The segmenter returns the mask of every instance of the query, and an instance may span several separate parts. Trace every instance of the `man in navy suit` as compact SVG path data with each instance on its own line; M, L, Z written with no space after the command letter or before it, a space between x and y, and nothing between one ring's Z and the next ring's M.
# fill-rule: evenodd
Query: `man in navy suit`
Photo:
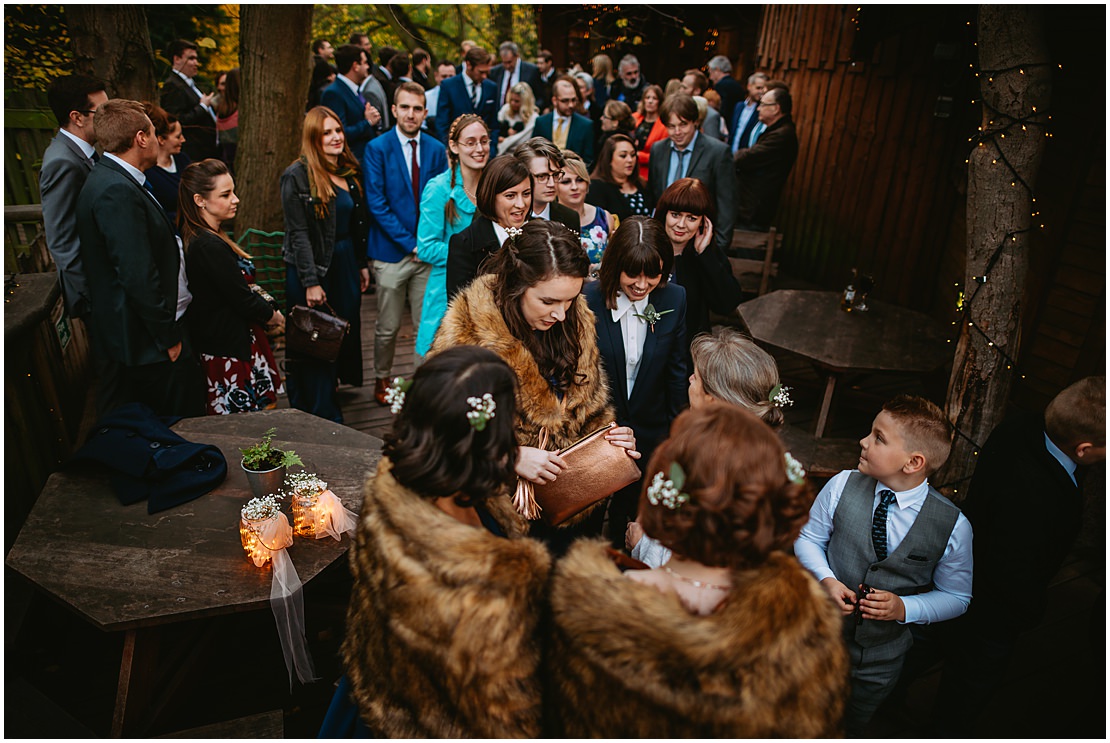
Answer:
M76 203L81 190L98 157L95 148L94 116L99 106L108 100L103 82L85 76L74 75L58 78L51 83L48 92L48 99L60 128L44 154L39 179L43 216L47 245L57 267L66 309L72 317L85 317L89 311L88 291L80 256L76 216Z
M592 163L594 158L593 124L590 119L574 112L579 100L576 85L568 75L560 75L552 85L552 101L554 110L537 118L534 130L534 136L548 139L561 149L568 149L576 153L587 163Z
M214 93L204 93L196 86L194 79L200 67L196 45L186 40L179 39L172 42L166 50L166 57L171 60L172 69L162 86L160 104L163 109L176 116L182 127L182 132L186 138L183 149L193 162L218 156L218 142L216 128L216 116L213 106Z
M183 316L192 298L186 284L181 249L168 216L145 187L146 178L143 171L156 165L159 147L152 124L139 102L117 99L99 105L95 119L96 136L106 152L88 176L77 201L77 221L80 237L80 250L88 281L93 349L103 358L105 371L98 383L98 412L102 414L126 402L143 402L161 416L191 416L204 414L204 378L190 351Z
M707 65L707 75L712 84L712 88L721 96L720 112L721 118L727 125L731 125L736 105L744 95L744 90L740 83L732 76L732 66L730 60L724 55L717 55L710 59Z
M490 70L489 79L498 86L498 101L499 108L508 102L509 89L519 82L527 83L532 90L535 98L539 101L539 94L542 87L540 80L540 72L536 65L520 59L520 51L518 45L511 41L504 41L499 48L499 55L501 62Z
M764 73L756 72L749 76L747 84L748 95L745 100L737 104L730 120L729 137L730 146L733 153L748 146L748 142L752 131L759 122L757 112L758 103L766 91L768 77Z
M420 132L426 114L424 90L418 83L402 82L396 88L393 109L396 125L393 130L374 140L367 146L362 160L364 181L368 207L372 215L368 241L368 256L373 259L378 313L375 334L375 396L379 404L385 405L404 304L407 298L414 326L419 328L424 294L431 268L429 264L421 262L417 254L417 230L420 214L421 194L429 180L447 169L446 149L440 142Z
M698 106L691 96L679 93L666 99L660 109L660 115L668 131L668 138L655 143L650 150L648 187L654 203L658 201L668 186L676 180L685 177L698 178L705 186L716 204L717 220L713 226L716 245L726 251L731 244L734 228L736 178L733 169L732 158L726 143L697 132Z
M324 90L321 96L321 105L328 107L340 118L348 144L356 158L361 159L367 143L379 133L382 120L381 112L362 97L358 90L369 74L369 62L365 51L356 46L348 44L339 47L334 56L339 73L335 81Z
M439 139L445 143L452 124L458 116L468 113L475 113L482 117L490 131L490 151L495 152L499 134L497 118L501 105L498 101L498 90L495 84L487 79L490 69L491 55L481 47L473 46L465 53L463 73L442 81L438 102L436 127Z

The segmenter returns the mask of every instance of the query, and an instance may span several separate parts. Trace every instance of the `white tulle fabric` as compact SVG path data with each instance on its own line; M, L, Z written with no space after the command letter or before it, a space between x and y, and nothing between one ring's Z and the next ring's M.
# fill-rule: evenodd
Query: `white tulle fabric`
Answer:
M273 573L270 601L292 688L294 670L301 683L308 683L316 680L312 660L306 645L302 583L286 550L293 542L293 531L285 514L278 514L277 518L269 519L260 526L258 536L272 559ZM259 567L264 561L264 555L258 555L252 558Z
M324 491L318 498L314 513L315 517L315 538L319 539L330 536L339 541L344 533L354 534L357 526L357 515L344 507L340 499L329 489Z

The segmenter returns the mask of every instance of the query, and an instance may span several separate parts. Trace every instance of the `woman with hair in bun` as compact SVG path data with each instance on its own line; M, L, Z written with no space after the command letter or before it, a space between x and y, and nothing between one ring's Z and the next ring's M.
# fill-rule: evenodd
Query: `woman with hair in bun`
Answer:
M840 736L848 672L840 614L813 577L788 552L807 517L812 495L800 466L789 457L773 431L753 415L737 407L724 405L681 413L649 463L640 507L646 530L673 550L672 558L659 569L620 572L599 543L577 543L556 566L552 586L552 639L546 672L552 679L551 718L562 727L552 735L574 738L814 738Z
M451 301L432 348L432 354L459 345L477 345L492 350L508 363L519 379L516 430L520 453L515 472L524 480L540 485L557 480L567 463L555 452L617 419L608 399L608 384L597 343L594 316L581 292L590 264L575 234L560 223L534 219L523 226L519 235L512 235L486 265L486 271ZM600 534L600 518L589 521L590 513L603 517L604 509L596 507L573 518L571 525L583 524L578 532L562 527L549 531L539 522L533 523L533 532L550 538L553 548L561 548L577 533ZM605 435L610 444L624 448L633 459L639 458L632 429L620 425Z
M536 633L551 563L544 545L525 537L527 526L507 497L515 482L518 451L515 436L516 398L514 373L493 351L462 345L437 354L418 368L409 384L395 385L390 397L397 416L384 444L376 476L368 480L350 563L353 581L343 653L345 669L319 737L460 738L536 738L541 732L540 644Z
M731 405L751 412L775 430L784 424L782 405L791 404L781 383L775 360L749 338L731 328L721 328L712 334L704 333L697 336L690 345L693 367L689 380L688 396L690 408L694 410ZM669 550L657 541L643 536L644 532L638 519L627 524L626 544L634 558L652 567L662 565L670 555Z

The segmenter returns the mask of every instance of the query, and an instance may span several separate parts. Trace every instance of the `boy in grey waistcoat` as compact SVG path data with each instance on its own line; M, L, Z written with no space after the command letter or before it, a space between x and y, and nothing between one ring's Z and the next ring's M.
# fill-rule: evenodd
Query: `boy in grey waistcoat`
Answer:
M896 684L912 640L908 624L930 624L963 615L972 599L972 531L969 522L954 505L928 484L928 476L946 462L951 446L952 426L938 406L920 397L900 395L883 406L866 438L862 439L858 470L841 471L825 485L811 508L809 520L795 543L795 553L803 565L812 572L844 614L844 635L852 662L851 696L844 719L848 735L857 738Z

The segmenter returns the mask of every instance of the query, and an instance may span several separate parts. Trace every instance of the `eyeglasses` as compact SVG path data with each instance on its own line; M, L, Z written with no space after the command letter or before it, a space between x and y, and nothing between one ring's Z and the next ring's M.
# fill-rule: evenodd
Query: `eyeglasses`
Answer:
M554 172L550 172L538 174L533 174L534 179L538 182L545 183L553 178L557 181L563 177L565 171L556 171Z
M757 107L767 107L776 105L780 105L775 101L769 102L760 101L757 105Z
M458 145L463 148L468 150L472 150L480 146L483 147L488 147L490 144L490 140L487 136L477 140L471 139L459 142Z
M615 121L618 120L614 118L604 114L602 114L600 118L603 119L611 121Z

